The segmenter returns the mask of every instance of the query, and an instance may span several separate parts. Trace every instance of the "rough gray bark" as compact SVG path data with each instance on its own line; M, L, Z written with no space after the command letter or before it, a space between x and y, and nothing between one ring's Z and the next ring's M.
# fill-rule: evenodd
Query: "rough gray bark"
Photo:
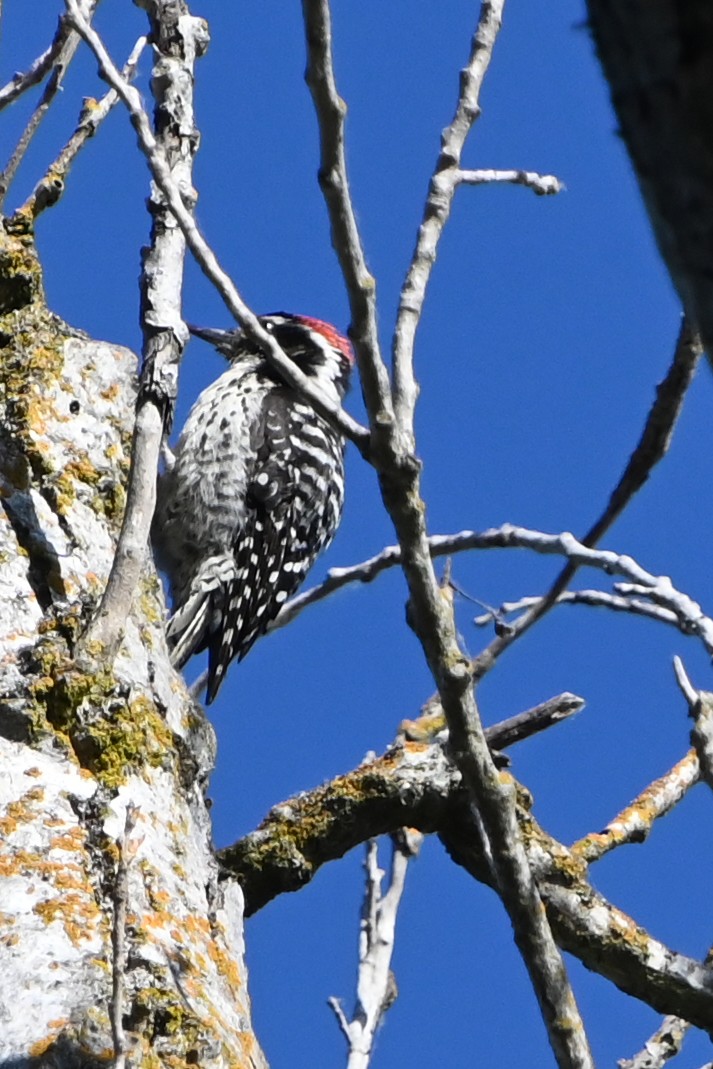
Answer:
M713 66L713 8L708 0L587 0L590 21L600 59L611 88L612 100L660 249L690 319L700 330L707 353L713 352Z
M147 564L115 663L102 663L101 648L92 648L80 663L74 651L108 576L121 517L135 398L135 356L125 349L87 338L48 312L29 233L0 233L0 442L2 591L5 609L0 622L0 1056L19 1067L106 1064L108 1057L140 1064L149 1053L170 1064L264 1066L264 1060L252 1032L242 944L242 895L235 881L218 883L203 792L214 756L213 732L169 665L164 642L162 595L153 569ZM125 842L126 807L136 807L136 825ZM117 977L113 963L117 955L127 963ZM127 924L116 927L123 906ZM125 1049L117 1050L117 1027Z

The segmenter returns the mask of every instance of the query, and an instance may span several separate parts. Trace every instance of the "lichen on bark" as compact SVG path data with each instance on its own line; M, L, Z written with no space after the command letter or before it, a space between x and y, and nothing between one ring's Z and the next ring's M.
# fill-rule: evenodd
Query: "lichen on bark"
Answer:
M263 1058L252 1031L242 941L242 895L233 880L219 884L204 793L214 758L214 734L168 661L163 629L165 610L161 589L148 558L117 655L109 664L100 645L81 651L81 638L100 597L111 566L121 516L136 393L136 358L128 349L90 339L47 309L31 232L16 217L13 232L0 228L0 594L7 608L0 622L0 1035L0 1056L18 1067L105 1065L115 1056L111 1019L115 1012L113 943L119 863L129 849L123 990L119 1009L129 1054L144 1065L262 1066ZM131 843L123 841L127 806L138 812ZM21 999L23 1015L12 1012Z

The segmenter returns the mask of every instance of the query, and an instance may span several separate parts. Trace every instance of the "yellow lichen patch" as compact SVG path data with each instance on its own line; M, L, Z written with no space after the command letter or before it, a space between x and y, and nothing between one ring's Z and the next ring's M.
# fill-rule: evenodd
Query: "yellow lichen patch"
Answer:
M101 914L96 903L93 889L83 863L85 836L79 828L63 835L63 849L71 851L70 856L59 859L50 856L50 850L39 851L13 850L11 841L4 841L5 853L0 856L0 877L23 877L30 893L48 895L43 901L34 903L34 912L49 924L56 920L61 922L69 939L76 945L83 939L92 939L97 926L101 921ZM5 924L11 923L7 918L3 918Z
M33 802L41 802L44 797L44 789L38 786L27 791L18 799L11 802L6 806L4 814L0 819L0 838L7 839L22 824L27 823L35 819L38 811L33 806Z
M155 987L146 987L136 995L133 1006L134 1014L137 1019L134 1024L134 1030L139 1033L181 1037L181 1045L192 1046L197 1042L202 1029L202 1022L173 991Z
M17 819L8 814L6 814L0 818L0 838L6 839L17 829Z
M34 905L34 911L50 925L56 920L62 923L67 936L74 946L79 946L82 940L92 939L94 933L94 926L101 920L101 914L91 894L64 890L62 894Z
M11 853L0 855L0 878L23 874L36 870L43 861L43 855L36 852L21 850Z
M119 385L115 383L106 388L100 392L100 396L105 400L113 402L120 396L121 391Z
M143 619L151 624L155 624L163 620L163 603L160 597L161 587L157 576L153 573L142 578L140 584L140 590L139 605Z
M151 942L154 936L158 932L164 932L168 933L170 925L175 924L177 919L173 912L163 911L144 912L136 921L135 926L138 932L142 934L146 942Z
M249 1032L241 1032L238 1037L242 1053L246 1060L246 1064L253 1065L253 1058L256 1052L256 1041L254 1035Z
M58 1019L53 1019L48 1022L48 1027L55 1029L60 1029L67 1026L69 1023L69 1018L60 1018Z
M45 791L43 787L38 786L29 790L22 796L22 800L26 803L33 802L41 802L45 796Z
M216 938L216 932L208 943L208 953L219 974L227 980L234 994L242 989L241 976L240 971L234 957L223 949L223 939L219 944ZM221 937L224 933L219 925L218 931Z
M155 911L165 910L172 901L172 897L169 891L149 889L148 893L151 904Z
M36 1042L30 1047L28 1052L31 1057L38 1058L45 1054L56 1041L58 1037L59 1032L69 1024L69 1019L62 1019L48 1022L48 1027L53 1030L46 1036Z
M52 390L63 372L64 361L63 352L65 336L59 321L50 316L43 307L32 307L13 312L0 319L0 330L11 342L5 345L0 370L0 403L4 403L7 424L14 437L22 446L22 450L36 478L43 479L54 472L52 448L42 437L46 434L48 422L58 419Z
M61 472L51 478L49 487L54 493L54 506L60 515L66 515L75 501L77 496L78 484L95 487L101 478L101 474L91 462L85 450L66 464Z
M65 851L76 852L83 849L86 841L86 835L83 829L79 826L75 826L52 838L49 845L50 850L56 849Z
M440 708L435 712L426 712L417 719L408 719L401 722L399 730L408 742L423 742L432 741L435 736L447 727L444 712Z

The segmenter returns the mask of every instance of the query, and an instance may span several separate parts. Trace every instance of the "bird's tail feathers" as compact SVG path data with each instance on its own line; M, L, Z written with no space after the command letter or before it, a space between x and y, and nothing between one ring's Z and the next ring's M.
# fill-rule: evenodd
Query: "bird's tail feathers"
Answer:
M171 662L177 670L183 667L192 654L205 648L209 641L211 625L215 615L221 611L225 591L234 580L236 571L234 557L222 555L208 558L191 584L187 597L177 607L167 625L167 636L171 650Z
M205 638L210 612L210 593L206 591L196 591L186 601L172 616L167 627L167 636L171 649L171 663L176 669L181 669L192 655L205 645Z

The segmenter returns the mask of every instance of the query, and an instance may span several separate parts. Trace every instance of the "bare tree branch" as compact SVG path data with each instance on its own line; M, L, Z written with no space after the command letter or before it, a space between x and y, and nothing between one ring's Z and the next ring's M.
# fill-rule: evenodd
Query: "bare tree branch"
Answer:
M464 170L459 168L456 173L456 183L474 185L503 183L521 185L530 189L538 195L543 196L555 195L563 191L565 187L561 180L553 175L544 175L519 169L504 170L490 169Z
M331 43L331 15L328 0L302 0L307 50L306 82L310 90L318 119L321 155L319 181L328 208L333 243L346 284L352 319L350 333L354 341L364 395L373 435L392 434L394 418L388 374L380 352L376 315L376 282L368 269L351 200L344 148L344 124L347 108L336 87Z
M618 1069L662 1069L666 1062L680 1053L685 1037L691 1026L689 1022L677 1016L667 1015L660 1026L645 1044L643 1049L631 1059L622 1059L618 1061ZM710 948L704 960L705 964L709 966L713 963L713 948Z
M406 743L313 791L302 793L275 807L257 830L219 855L222 862L243 884L248 915L259 909L275 895L305 885L323 863L339 857L369 837L406 825L428 832L438 832L454 860L477 879L490 883L492 875L459 772L453 767L440 741ZM559 944L593 970L662 1013L673 1013L708 1031L713 1027L713 969L660 943L632 919L599 894L586 879L587 865L537 824L527 806L527 795L522 791L517 815L542 898Z
M63 38L51 62L52 73L38 104L34 110L13 152L0 177L0 209L1 209L10 186L30 144L42 120L46 114L62 84L62 80L79 44L80 38L75 31L66 32L61 22L57 33ZM89 22L98 0L78 0L83 17Z
M370 1062L375 1038L384 1015L397 997L396 982L391 969L397 913L404 887L409 862L419 851L421 837L417 832L409 838L397 835L392 836L392 861L388 890L382 894L381 883L385 874L379 866L377 841L371 838L367 844L364 867L366 876L359 945L359 962L356 1004L352 1020L348 1021L338 999L332 997L328 1001L347 1040L348 1050L347 1069L367 1069Z
M677 627L685 634L701 638L707 650L713 654L713 624L696 603L672 587L667 577L657 577L647 572L630 557L607 551L592 550L566 532L554 535L505 524L501 527L480 532L466 530L455 534L430 536L427 540L430 557L436 558L470 550L525 548L544 555L554 554L567 557L575 568L589 567L639 580L636 585L617 583L613 594L595 589L558 594L557 603L587 604L646 616ZM326 580L291 599L269 629L280 628L293 620L301 611L351 583L368 583L386 570L402 563L402 555L399 546L388 546L372 558L349 567L330 569ZM498 617L542 603L543 597L534 596L503 603L495 612ZM475 619L479 626L493 621L493 610ZM654 605L636 598L635 591L651 599Z
M662 623L678 627L686 633L685 628L681 628L681 622L674 613L660 607L635 598L593 589L565 591L558 596L556 605L581 605L644 616ZM545 595L533 595L521 598L516 601L503 603L495 609L490 610L474 619L474 625L481 627L500 622L506 616L526 610L539 603Z
M713 790L713 693L695 689L690 681L680 658L676 657L673 662L678 683L689 705L689 714L694 721L694 726L691 732L691 739L700 767L701 776Z
M129 866L139 844L130 842L136 823L138 811L131 802L126 808L125 820L123 834L117 842L119 856L114 891L114 911L112 929L112 988L111 1021L115 1060L113 1069L126 1069L126 1039L123 1024L123 1017L125 1010L126 929L128 902L128 884Z
M572 693L565 692L512 717L506 719L491 727L485 728L485 736L491 749L501 751L547 729L581 711L586 703L584 699Z
M308 399L318 413L336 427L366 455L369 450L369 432L312 384L279 347L272 336L262 328L257 318L243 301L229 277L220 266L216 257L201 234L189 209L184 203L189 191L181 190L173 178L164 154L151 129L150 121L142 105L140 94L122 78L98 35L92 30L77 11L76 0L66 0L74 24L97 58L102 76L117 92L127 108L140 148L146 159L154 179L175 218L198 265L220 295L230 312L246 333L261 349L268 360L286 382ZM185 329L182 322L174 328L183 335ZM205 32L205 20L196 19L203 27Z
M4 109L26 91L41 82L53 66L62 48L71 32L71 27L66 17L60 17L54 39L49 47L35 60L25 73L16 73L13 77L4 87L0 88L0 110Z
M622 1059L617 1062L619 1069L662 1069L666 1062L680 1053L686 1034L691 1027L689 1023L676 1016L666 1016L661 1025L645 1044L644 1048L630 1059Z
M44 210L57 202L64 191L64 183L74 160L87 141L94 136L97 130L119 99L115 90L111 89L98 101L91 99L84 102L75 131L24 204L13 215L13 221L22 214L28 214L36 219ZM138 39L122 70L122 76L128 83L133 80L140 57L146 45L146 36Z
M347 776L274 808L256 831L218 853L223 867L241 880L246 898L246 916L256 912L278 894L296 890L311 880L321 865L373 837L410 825L426 832L437 830L441 819L441 812L453 786L461 782L457 770L431 763L431 747L436 741L442 748L444 739L434 739L442 723L442 716L430 710L417 720L404 721L400 729L400 739L376 764L369 759ZM584 700L574 695L563 694L530 710L485 729L488 744L495 751L503 750L547 727L552 726L581 709ZM407 780L410 756L421 769L419 754L424 756L433 778L418 788L425 793L422 801L411 800ZM382 784L379 761L401 758L402 750L405 756L404 780L397 768L394 780ZM352 812L351 790L360 801L364 822L359 828L344 818ZM278 858L280 832L285 831L285 855ZM403 811L403 819L391 824L393 813ZM418 817L414 816L411 804L418 806ZM402 786L406 792L402 799L397 792ZM385 785L388 789L386 797L379 793ZM305 838L300 829L311 829ZM339 801L342 785L345 799ZM338 799L333 807L329 799Z
M461 156L468 134L480 113L479 96L501 24L504 0L490 0L481 4L480 17L471 44L470 54L466 67L461 71L459 95L453 119L441 135L441 147L431 179L415 249L401 293L393 342L394 409L403 433L412 434L414 413L418 392L413 365L415 338L422 312L427 288L436 258L439 241L449 217L454 195L459 182Z
M691 750L667 773L653 782L613 819L602 832L588 834L570 847L572 854L581 858L588 864L598 860L616 847L626 844L643 842L648 836L656 820L670 812L699 780L699 762L695 750Z
M100 647L110 659L117 650L144 562L154 508L159 453L165 426L170 420L176 391L178 362L187 333L181 318L180 304L185 243L183 232L172 223L173 206L152 190L151 203L152 228L151 247L145 256L142 277L142 317L144 357L136 415L126 505L117 550L100 606L84 637L84 650ZM191 182L193 156L197 147L192 100L194 62L207 48L207 26L203 20L189 17L185 2L165 5L164 0L145 0L157 57L152 84L156 98L156 138L152 133L139 96L113 64L97 33L90 27L76 0L66 0L70 21L97 56L102 75L125 102L131 100L139 111L131 113L137 129L142 129L171 184L183 212L191 217L178 192L179 186L188 202L195 200Z
M698 700L698 692L690 681L682 661L677 655L673 660L674 673L678 684L691 710L692 710Z
M436 189L429 197L425 219L429 220L437 202L444 221L432 227L425 221L400 305L394 349L394 395L395 425L390 426L390 415L369 405L383 398L366 398L376 449L373 459L378 472L382 496L397 533L403 556L402 565L409 590L409 621L419 639L439 692L448 724L451 747L491 844L497 888L514 926L516 942L527 966L559 1066L590 1066L591 1060L580 1019L561 956L552 937L519 836L511 790L499 778L483 735L467 662L458 645L452 605L438 588L430 556L419 482L420 466L414 455L413 415L417 392L412 363L413 342L437 241L447 216L455 185L451 174L451 188L444 196ZM445 136L439 169L459 162L460 150L477 111L478 94L499 27L503 0L483 3L468 65L461 77L461 91L454 121ZM304 4L309 49L319 48L322 66L315 63L309 71L316 97L334 102L337 98L332 67L328 0L311 0ZM342 144L339 106L318 112L324 146L337 135L337 148ZM350 203L342 172L340 198L331 198L333 231L337 210ZM343 267L347 286L353 280L358 246L353 246ZM357 303L364 295L355 293L351 298Z
M702 353L702 345L699 337L684 320L681 326L672 362L666 376L656 390L656 397L647 417L641 437L620 479L612 493L606 508L582 540L585 546L594 546L604 535L648 478L653 468L667 452L686 392ZM559 596L571 582L578 567L577 563L571 560L560 573L543 599L515 624L511 630L496 637L491 644L474 659L473 670L475 679L481 679L504 651L552 608Z

